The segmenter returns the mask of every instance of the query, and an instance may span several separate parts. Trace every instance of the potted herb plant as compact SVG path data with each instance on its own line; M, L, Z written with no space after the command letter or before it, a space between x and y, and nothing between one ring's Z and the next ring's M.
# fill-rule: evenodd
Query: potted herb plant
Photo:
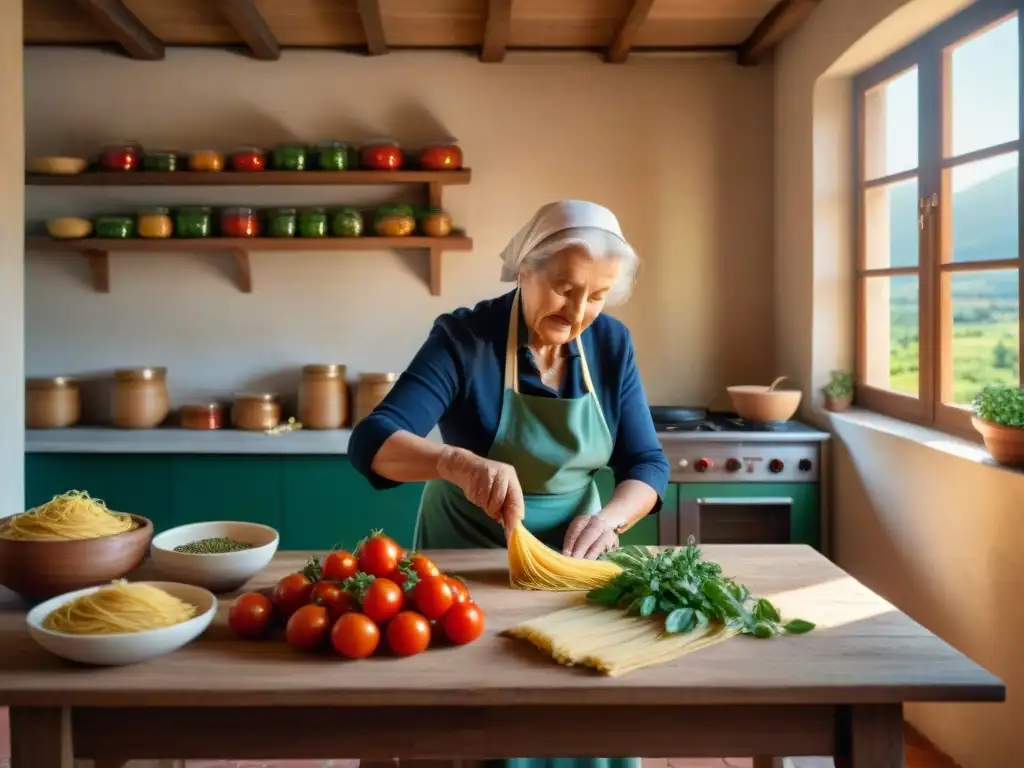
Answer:
M1024 391L1015 386L999 385L990 385L983 388L973 401L971 406L973 426L982 436L986 448L997 463L1016 468L1024 468Z
M822 390L825 400L826 409L833 412L843 412L852 404L854 389L853 374L846 371L836 370L831 372L829 383Z

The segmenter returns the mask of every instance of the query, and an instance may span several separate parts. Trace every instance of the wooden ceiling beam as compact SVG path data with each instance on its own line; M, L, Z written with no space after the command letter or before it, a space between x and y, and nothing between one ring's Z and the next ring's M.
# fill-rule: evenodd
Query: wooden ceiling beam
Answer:
M367 50L370 55L383 55L389 53L384 32L383 18L379 0L358 0L357 6L367 43Z
M605 62L610 63L625 63L636 40L640 29L647 19L654 0L633 0L628 12L620 24L612 41L605 54Z
M505 57L510 38L512 10L512 0L487 0L487 6L484 30L483 43L480 54L480 61L490 63L501 63Z
M740 46L737 53L737 62L742 66L755 66L761 62L789 35L802 25L819 4L820 0L780 0Z
M262 60L278 60L280 56L280 47L278 41L255 5L253 0L221 0L221 10L226 19L239 35L250 49L255 57Z
M91 15L100 27L123 47L132 58L143 60L162 60L165 55L164 45L160 39L155 36L121 0L76 0L77 4Z

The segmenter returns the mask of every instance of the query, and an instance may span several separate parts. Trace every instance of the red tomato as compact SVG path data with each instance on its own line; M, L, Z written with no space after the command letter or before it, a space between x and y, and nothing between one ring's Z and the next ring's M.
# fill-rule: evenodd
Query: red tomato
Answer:
M401 656L408 656L417 654L427 649L431 638L431 625L425 617L413 611L403 611L394 617L388 626L386 634L388 645L395 654Z
M443 625L445 634L453 643L464 644L472 642L482 634L485 622L483 611L473 602L464 602L453 605L444 616Z
M309 603L314 586L312 581L302 573L293 573L280 580L273 589L272 600L274 606L282 616L289 617L301 607Z
M390 538L382 534L376 534L364 541L360 547L357 554L359 570L377 577L390 577L397 568L402 554L399 546Z
M319 646L327 636L330 626L330 618L327 610L324 606L310 604L300 607L289 619L286 626L286 640L289 645L300 650L312 650Z
M450 608L454 602L454 596L450 586L443 576L433 576L419 582L413 589L413 598L418 609L427 619L435 621L441 618Z
M324 606L332 619L336 619L343 614L353 609L353 601L351 595L336 583L329 581L320 581L315 585L310 600L315 604Z
M380 632L378 626L364 614L356 613L346 613L337 620L331 631L331 643L336 652L349 658L364 658L370 656L377 648L380 638Z
M357 570L357 563L355 558L351 553L341 550L330 552L324 559L322 565L321 579L339 581L344 581L354 575Z
M263 594L251 592L238 596L233 602L229 610L228 619L229 626L239 637L250 639L260 637L267 631L273 616L273 606L270 600Z
M362 599L362 611L371 619L379 624L386 622L398 614L402 607L404 600L403 590L391 579L377 578L367 589Z
M453 594L453 599L455 603L462 603L471 601L470 594L468 589L462 581L452 576L446 576L446 580Z
M436 564L424 555L414 555L411 559L412 570L422 579L439 576L442 573Z

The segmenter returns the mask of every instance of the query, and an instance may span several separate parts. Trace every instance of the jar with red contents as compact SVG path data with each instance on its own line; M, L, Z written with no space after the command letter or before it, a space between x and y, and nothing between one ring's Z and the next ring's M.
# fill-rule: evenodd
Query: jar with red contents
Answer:
M255 172L264 170L266 164L263 150L259 148L247 146L241 147L233 151L230 157L231 169L238 172Z
M373 170L400 170L404 164L404 154L397 142L389 139L379 139L367 143L360 148L360 164L362 168Z
M259 215L254 209L246 207L226 208L221 214L220 225L222 236L236 238L259 237L261 230Z
M419 166L424 170L438 171L445 170L456 170L461 168L463 163L463 156L460 148L454 140L443 140L429 143L421 149L418 158Z
M125 142L118 144L106 146L101 151L99 157L99 164L104 170L113 171L133 171L137 169L141 162L143 151L142 146L135 142Z

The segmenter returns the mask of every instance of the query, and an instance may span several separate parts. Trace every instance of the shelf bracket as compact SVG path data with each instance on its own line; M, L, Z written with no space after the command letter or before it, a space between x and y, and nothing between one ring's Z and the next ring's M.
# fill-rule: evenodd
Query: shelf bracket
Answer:
M237 278L238 282L239 290L244 293L252 293L253 289L252 284L252 277L249 252L242 249L231 249L231 253L235 261L238 274Z
M88 261L94 290L100 293L110 293L110 276L109 253L101 250L86 250L82 252Z

